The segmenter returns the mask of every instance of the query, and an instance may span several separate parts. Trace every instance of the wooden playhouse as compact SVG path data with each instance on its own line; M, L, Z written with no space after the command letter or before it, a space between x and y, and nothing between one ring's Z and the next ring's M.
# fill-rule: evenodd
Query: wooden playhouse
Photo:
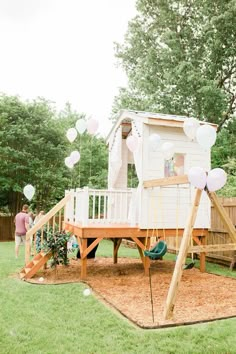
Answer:
M67 191L65 197L34 226L27 234L28 239L38 230L50 225L56 228L56 216L59 230L63 228L72 232L77 238L81 253L81 279L85 279L87 274L87 255L104 237L113 240L113 252L114 264L118 259L118 252L122 239L129 239L135 242L147 275L151 260L144 255L144 251L149 249L152 237L166 239L171 238L175 240L175 247L179 253L165 309L166 318L173 312L177 286L181 277L183 264L188 252L200 253L200 270L205 271L205 255L207 251L217 250L217 245L205 247L206 239L210 225L210 202L214 203L232 238L233 243L229 245L224 245L225 249L236 249L236 240L235 229L224 209L220 206L214 193L193 188L189 183L187 175L189 169L194 166L203 167L207 172L210 168L210 150L205 151L196 141L192 141L184 134L183 125L186 117L155 113L128 111L124 110L119 113L107 139L109 149L108 188L103 190L85 188ZM26 246L26 266L21 273L21 278L29 278L47 261L50 255L38 254L35 259L29 261L29 247ZM150 148L149 137L155 133L159 135L162 143L171 142L174 146L174 153L173 158L166 160L160 147L154 150ZM128 186L128 174L132 169L134 165L138 182L136 187ZM126 140L131 134L136 138L137 145L133 153L127 148ZM87 241L92 238L92 242Z

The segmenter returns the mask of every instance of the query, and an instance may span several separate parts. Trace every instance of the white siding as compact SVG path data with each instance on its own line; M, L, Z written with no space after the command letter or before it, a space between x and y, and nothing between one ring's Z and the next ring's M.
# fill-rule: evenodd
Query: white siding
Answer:
M155 228L159 229L166 228L184 228L186 223L187 218L191 208L194 190L187 185L180 185L179 187L175 186L149 189L142 192L141 207L140 228ZM208 171L210 168L210 155L209 151L205 151L200 147L198 143L194 141L190 141L184 133L182 128L178 128L154 126L149 126L144 124L143 135L143 180L155 179L164 177L164 159L160 148L156 153L150 150L148 142L148 137L155 132L161 136L162 142L173 142L175 146L175 153L180 153L185 154L185 160L184 173L187 174L189 169L194 166L202 167ZM204 191L198 212L195 227L202 228L210 227L210 203Z

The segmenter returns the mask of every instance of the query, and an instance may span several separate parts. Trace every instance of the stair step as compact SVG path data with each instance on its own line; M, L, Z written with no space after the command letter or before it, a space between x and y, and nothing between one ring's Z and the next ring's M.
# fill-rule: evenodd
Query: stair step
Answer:
M44 257L48 254L46 253L41 251L40 253L42 257Z
M41 253L37 254L33 259L34 260L40 260L42 257Z
M35 266L39 261L40 260L38 260L34 260L32 261Z
M25 272L26 274L33 268L25 268Z

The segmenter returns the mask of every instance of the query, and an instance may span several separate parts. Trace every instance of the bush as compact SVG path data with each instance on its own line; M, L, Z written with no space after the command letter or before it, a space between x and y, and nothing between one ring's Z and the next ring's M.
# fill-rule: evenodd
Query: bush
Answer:
M63 231L52 233L54 232L50 231L47 233L47 237L43 244L43 250L47 252L51 251L52 253L52 258L51 267L52 267L56 268L58 264L67 265L69 264L68 256L68 252L67 247L67 243L71 235L67 232Z

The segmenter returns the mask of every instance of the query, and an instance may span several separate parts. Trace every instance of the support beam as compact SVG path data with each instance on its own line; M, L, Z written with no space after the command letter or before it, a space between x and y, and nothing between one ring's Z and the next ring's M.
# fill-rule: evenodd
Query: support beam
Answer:
M145 246L141 241L141 240L136 237L131 237L131 238L137 245L138 246L143 250L147 249L146 248Z
M113 263L116 264L117 264L118 260L118 251L122 241L122 238L118 239L113 239Z
M164 310L164 319L169 319L173 314L178 287L180 283L183 270L183 266L185 262L189 244L190 239L196 218L199 205L202 193L202 190L198 189L197 188L194 198L193 204L187 222L184 232L180 247L179 255L178 255L175 267L170 286L168 293L166 302Z
M88 248L84 249L83 248L83 238L82 241L82 247L81 252L82 250L81 259L82 259L86 257L87 257L87 256L96 246L102 239L103 241L103 238L98 238L92 242Z
M225 251L236 250L236 243L232 243L228 244L224 244L208 245L203 245L193 246L188 249L188 252L195 253L199 253L204 252L208 253L209 252L214 252Z
M87 239L82 239L82 247L80 251L81 253L81 280L85 280L87 275L87 256L84 257L84 253L83 253L87 248Z
M182 175L180 176L176 176L168 177L160 179L148 180L143 182L143 187L146 188L150 188L160 186L176 185L181 184L187 184L189 183L188 176L186 175Z

